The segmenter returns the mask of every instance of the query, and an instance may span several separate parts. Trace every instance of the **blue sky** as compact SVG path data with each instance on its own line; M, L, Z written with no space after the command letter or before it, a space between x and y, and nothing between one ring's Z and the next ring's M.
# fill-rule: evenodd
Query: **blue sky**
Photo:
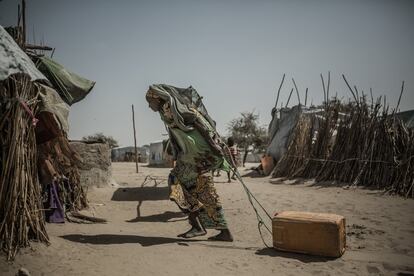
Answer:
M277 88L283 73L288 74L280 101L285 103L292 85L291 78L295 78L303 99L305 88L309 87L309 100L319 104L323 98L319 74L331 71L332 81L331 91L346 99L350 96L341 77L342 73L361 90L369 91L372 87L375 96L386 95L389 104L396 105L402 80L406 81L405 92L400 108L404 110L414 109L414 1L354 0L226 1L156 1L83 1L79 0L63 1L38 0L27 2L27 21L29 41L33 42L33 29L37 42L42 39L49 45L56 48L54 58L71 70L97 82L95 88L86 99L72 106L70 116L70 138L77 139L99 131L114 137L124 146L133 145L131 114L131 104L135 105L138 143L143 144L162 138L161 134L165 132L158 115L149 109L144 96L149 85L155 83L165 83L181 87L194 86L204 98L205 104L210 114L217 121L219 131L225 135L228 122L244 111L259 112L261 124L266 125L270 120L270 113L275 101ZM1 0L0 5L0 25L7 26L17 22L17 0ZM297 104L296 97L292 97L291 104Z

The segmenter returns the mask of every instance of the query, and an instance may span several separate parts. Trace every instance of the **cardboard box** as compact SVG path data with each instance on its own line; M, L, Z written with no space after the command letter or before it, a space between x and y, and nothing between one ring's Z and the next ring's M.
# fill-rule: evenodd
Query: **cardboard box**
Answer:
M273 242L274 248L285 251L294 252L331 257L339 257L344 253L346 244L346 236L345 217L334 214L313 213L307 212L286 211L275 215L272 222Z

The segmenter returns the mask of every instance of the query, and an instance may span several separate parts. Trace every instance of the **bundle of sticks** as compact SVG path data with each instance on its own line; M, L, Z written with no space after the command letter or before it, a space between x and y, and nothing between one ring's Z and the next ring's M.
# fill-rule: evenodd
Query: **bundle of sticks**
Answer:
M0 248L6 252L8 259L12 259L20 247L29 246L29 240L36 240L48 243L49 239L45 229L40 190L37 174L37 156L35 132L36 119L34 117L37 107L37 90L27 75L12 75L0 84L0 144Z
M292 138L287 151L277 164L273 172L273 177L295 177L314 178L318 181L338 181L385 190L390 193L397 194L407 197L414 197L414 131L406 127L404 123L395 115L398 105L391 113L386 103L382 103L381 97L375 101L371 96L370 104L365 95L359 97L357 88L351 89L354 100L347 103L340 103L337 99L325 102L323 116L302 114L295 127ZM340 118L339 113L346 113Z
M40 170L39 171L42 182L43 185L50 183L52 179L58 181L61 193L60 198L61 202L67 209L67 211L79 211L88 206L86 192L82 186L80 180L80 172L78 167L82 160L79 154L70 147L68 139L64 135L60 135L55 138L44 143L38 145L39 163ZM65 180L67 180L67 184L65 184Z

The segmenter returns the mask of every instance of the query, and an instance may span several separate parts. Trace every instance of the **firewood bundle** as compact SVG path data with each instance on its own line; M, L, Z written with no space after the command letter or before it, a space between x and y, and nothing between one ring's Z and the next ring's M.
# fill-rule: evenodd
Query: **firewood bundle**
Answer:
M20 247L28 246L31 239L48 243L48 236L45 229L45 223L38 179L35 128L36 121L35 117L37 106L37 89L26 75L12 75L0 84L0 177L0 248L7 253L8 259L12 259Z
M38 146L39 173L43 184L50 183L52 179L58 181L61 192L60 198L61 202L67 209L67 211L79 211L88 206L86 192L82 186L80 180L80 172L78 167L82 161L80 155L75 151L71 149L67 138L61 135L53 139L39 145Z

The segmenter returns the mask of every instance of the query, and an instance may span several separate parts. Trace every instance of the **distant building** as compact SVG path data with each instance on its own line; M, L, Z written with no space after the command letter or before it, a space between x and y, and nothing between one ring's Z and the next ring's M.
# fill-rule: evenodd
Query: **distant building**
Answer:
M164 164L163 153L163 142L161 141L155 141L157 142L150 143L149 150L149 165L160 165Z
M157 141L149 144L149 165L151 166L155 166L172 167L173 163L172 156L168 154L166 148L168 143L166 139L165 141Z
M111 158L113 162L134 162L135 160L135 148L132 146L128 146L130 147L125 147L112 149L111 154ZM149 145L145 145L141 147L137 147L138 161L139 162L143 163L147 163L148 162L149 152Z

